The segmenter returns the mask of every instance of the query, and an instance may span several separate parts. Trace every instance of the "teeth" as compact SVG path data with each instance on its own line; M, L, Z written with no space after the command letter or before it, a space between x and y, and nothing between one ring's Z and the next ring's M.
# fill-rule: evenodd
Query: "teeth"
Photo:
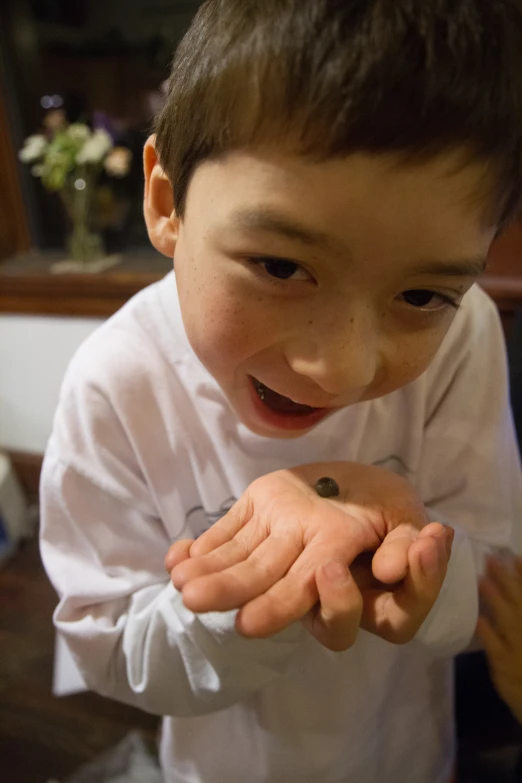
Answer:
M265 398L265 389L263 385L258 381L254 378L254 385L257 393L262 402Z
M296 402L291 399L271 390L251 375L252 381L256 392L260 400L262 401L274 410L281 412L291 412L291 403L296 407L293 412L300 412L296 409L299 408L301 413L312 412L316 409L305 404Z

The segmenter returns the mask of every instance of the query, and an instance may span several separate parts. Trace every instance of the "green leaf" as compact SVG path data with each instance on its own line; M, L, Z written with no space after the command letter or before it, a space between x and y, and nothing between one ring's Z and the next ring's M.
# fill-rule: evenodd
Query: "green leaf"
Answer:
M61 190L65 186L67 172L63 166L54 166L47 169L42 177L42 182L45 188L53 192Z

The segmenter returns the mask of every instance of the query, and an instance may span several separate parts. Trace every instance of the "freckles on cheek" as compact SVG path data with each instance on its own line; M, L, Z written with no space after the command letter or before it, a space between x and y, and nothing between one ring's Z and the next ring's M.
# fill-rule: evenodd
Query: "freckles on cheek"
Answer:
M403 386L419 378L428 368L435 356L443 339L429 340L421 344L416 346L403 354L397 365L397 379Z
M249 357L258 350L265 330L261 318L258 322L255 314L243 304L228 297L217 295L203 298L193 316L187 333L193 348L200 359L207 367L222 368L230 367Z

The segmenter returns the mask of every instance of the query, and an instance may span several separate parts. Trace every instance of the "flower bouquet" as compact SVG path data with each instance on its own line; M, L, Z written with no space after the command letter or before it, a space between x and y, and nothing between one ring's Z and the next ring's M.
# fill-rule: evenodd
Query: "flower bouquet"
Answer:
M132 154L128 148L114 145L111 135L104 129L91 130L89 126L83 123L66 124L64 116L62 123L47 122L48 135L38 134L27 137L18 158L24 163L31 164L31 172L40 178L43 185L48 191L58 193L70 220L71 230L67 243L69 259L54 266L52 271L67 272L99 272L119 263L119 256L107 256L104 249L102 235L94 229L94 198L98 181L103 170L113 177L123 177L129 172Z

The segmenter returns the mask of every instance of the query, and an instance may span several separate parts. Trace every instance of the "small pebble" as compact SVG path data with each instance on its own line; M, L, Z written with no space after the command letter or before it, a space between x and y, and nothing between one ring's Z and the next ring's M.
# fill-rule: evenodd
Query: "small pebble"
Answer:
M316 492L319 496L323 498L327 498L338 497L340 494L340 490L338 485L336 481L329 477L323 477L317 481L314 488Z

